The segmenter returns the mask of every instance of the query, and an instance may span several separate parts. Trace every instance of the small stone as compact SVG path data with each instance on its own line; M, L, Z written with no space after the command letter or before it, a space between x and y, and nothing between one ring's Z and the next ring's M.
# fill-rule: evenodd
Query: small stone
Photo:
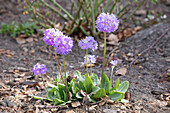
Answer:
M132 53L128 53L127 56L132 57L135 55Z
M117 110L113 109L105 109L104 108L103 113L117 113Z
M127 108L123 105L122 104L121 109L125 110L123 109L125 109Z
M78 101L71 103L72 107L76 107L81 106L80 102Z
M143 9L136 11L135 16L139 16L146 15L146 10L141 10Z

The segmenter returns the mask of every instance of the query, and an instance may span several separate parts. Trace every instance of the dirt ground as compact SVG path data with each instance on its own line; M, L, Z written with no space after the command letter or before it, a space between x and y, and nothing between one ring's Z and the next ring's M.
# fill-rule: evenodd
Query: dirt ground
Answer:
M115 71L124 68L128 69L126 75L114 75L114 81L119 77L121 82L126 80L130 82L130 86L127 95L126 93L126 98L129 99L129 103L124 104L120 103L100 105L101 104L96 104L97 106L94 111L89 109L92 105L83 105L77 108L73 108L69 106L59 107L50 106L48 102L33 99L31 96L34 95L39 95L44 96L46 93L42 84L40 78L34 76L31 70L33 66L38 62L46 65L48 69L47 74L44 78L46 82L50 82L50 78L55 78L58 73L57 66L52 48L47 46L42 39L42 35L37 35L38 37L34 37L34 41L23 44L18 44L15 39L6 35L4 36L0 35L0 113L4 113L8 112L13 113L38 112L51 112L64 113L69 111L71 113L72 110L78 113L80 112L113 113L159 113L168 113L170 110L170 81L169 83L170 77L162 77L159 75L166 75L165 73L170 73L170 30L150 49L146 53L142 55L130 66L129 65L138 55L142 51L149 47L151 45L164 33L170 28L170 23L167 19L161 23L151 26L138 32L134 35L126 39L112 52L113 56L118 58L122 62L116 67ZM26 18L22 13L23 11L22 5L18 5L15 0L6 0L6 2L0 0L0 21L9 23L13 20L22 20ZM85 52L80 49L77 45L76 40L74 42L73 52L69 53L66 57L66 68L70 75L76 70L78 70L83 73L85 73L85 69L82 65ZM164 2L160 1L156 10L162 11L169 17L167 8L169 8L169 5L163 3ZM93 69L94 73L100 76L101 70L101 65L96 65ZM94 52L89 50L89 54L94 54L97 56L102 57L103 51L100 49ZM106 66L106 74L109 75L110 69ZM63 57L59 56L59 60L61 63L61 67L63 67L62 62L62 58ZM13 6L15 6L13 11L12 8ZM65 69L61 68L62 72ZM108 55L110 51L108 51L107 54Z

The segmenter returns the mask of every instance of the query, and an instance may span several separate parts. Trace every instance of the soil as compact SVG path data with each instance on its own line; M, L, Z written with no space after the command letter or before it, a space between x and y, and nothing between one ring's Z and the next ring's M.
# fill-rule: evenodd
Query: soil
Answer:
M94 111L90 109L92 105L83 105L79 107L75 108L68 106L52 108L49 107L49 103L42 101L33 99L31 96L34 95L39 95L44 96L46 93L40 78L36 77L31 71L32 67L38 62L46 65L48 69L47 75L44 78L46 82L49 82L51 78L55 78L58 73L56 61L54 56L53 49L45 44L42 39L41 35L36 36L33 41L22 44L18 44L15 39L6 35L4 36L0 35L0 113L4 113L8 112L12 113L35 112L58 112L63 113L70 111L70 113L75 112L95 112L102 113L100 112L109 113L124 113L128 112L139 113L168 113L170 110L170 99L169 101L170 93L170 85L169 81L159 76L170 71L170 62L169 58L170 54L170 31L161 38L156 45L155 45L144 54L142 55L130 66L129 65L135 58L139 53L149 47L155 41L166 31L170 28L170 23L166 20L165 22L157 24L148 28L138 32L133 36L128 38L123 42L121 42L119 47L114 51L112 53L113 57L117 57L120 61L119 65L115 69L115 71L124 67L127 68L127 73L124 75L116 75L113 77L114 81L119 77L121 82L126 80L130 82L130 86L127 94L126 95L126 99L129 99L129 103L123 104L124 103L107 104L103 105L97 104ZM9 23L13 20L19 21L20 19L22 20L26 18L22 13L23 11L22 6L18 4L13 0L7 0L5 1L0 1L1 6L0 21ZM77 42L75 40L74 45L72 52L66 56L66 65L67 71L71 76L75 70L79 70L81 73L85 73L85 68L83 65L83 58L85 54L85 51L83 51L77 46ZM97 65L93 68L93 72L100 76L101 72L101 66ZM94 54L97 56L102 57L103 51L100 49L94 52L89 50L89 54ZM61 62L61 70L63 71L62 57L59 55L59 62ZM106 74L109 75L111 70L107 66L105 69ZM16 10L11 10L13 6L17 7ZM161 4L159 7L165 7L165 6ZM162 8L157 8L157 10L161 9ZM109 54L109 51L106 52Z

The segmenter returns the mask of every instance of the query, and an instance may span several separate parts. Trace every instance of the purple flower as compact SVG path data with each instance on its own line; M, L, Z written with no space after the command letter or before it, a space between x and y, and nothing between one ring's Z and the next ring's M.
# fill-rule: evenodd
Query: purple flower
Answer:
M103 32L107 32L108 33L116 31L118 29L119 21L116 17L115 15L111 14L111 16L108 12L107 14L105 13L101 13L97 18L96 23L96 27L98 31Z
M78 45L80 45L78 46L82 48L80 49L88 49L89 48L93 50L93 51L97 49L98 45L97 43L94 39L94 37L90 36L86 36L86 38L79 41Z
M32 69L32 73L33 71L35 75L44 74L46 73L47 69L45 64L41 64L41 65L38 63L35 65L34 66Z
M95 55L87 55L87 64L94 63L96 63L96 60ZM86 64L86 56L84 56L84 64Z
M110 63L112 67L113 66L116 66L118 63L118 61L116 60L113 61L112 59Z
M54 39L54 45L56 53L59 54L64 55L62 54L67 55L71 50L72 52L73 43L72 39L70 37L63 35L62 36L58 36L58 37Z
M44 42L48 45L50 45L54 46L54 39L58 37L63 35L63 33L57 29L51 28L50 29L46 29L44 32L44 37L43 38Z

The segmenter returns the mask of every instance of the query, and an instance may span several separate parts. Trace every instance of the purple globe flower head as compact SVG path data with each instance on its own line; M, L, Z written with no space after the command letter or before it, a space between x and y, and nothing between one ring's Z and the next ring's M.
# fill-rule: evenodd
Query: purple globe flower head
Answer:
M112 59L110 63L112 67L113 66L116 66L118 63L118 61L116 60L113 61Z
M92 64L96 63L96 60L95 55L87 55L87 64L94 63ZM84 64L86 64L86 54L84 57Z
M116 17L115 15L111 14L111 16L108 12L107 14L105 13L101 13L97 18L96 23L96 27L98 31L103 32L107 32L108 33L116 31L118 29L119 21Z
M89 48L93 50L93 51L97 49L98 44L97 43L94 39L94 37L90 36L86 36L86 38L79 41L78 45L80 45L78 46L82 48L80 49L88 49Z
M41 64L37 63L37 64L33 66L32 71L32 73L33 71L35 75L44 74L46 73L47 69L45 64Z
M44 31L44 37L43 38L44 42L48 45L52 45L53 47L54 43L54 39L59 36L62 35L63 35L63 33L57 29L53 28L51 28Z
M54 45L56 53L59 54L64 55L62 54L66 55L70 52L72 51L73 43L72 39L70 37L63 35L59 36L58 37L54 39Z

